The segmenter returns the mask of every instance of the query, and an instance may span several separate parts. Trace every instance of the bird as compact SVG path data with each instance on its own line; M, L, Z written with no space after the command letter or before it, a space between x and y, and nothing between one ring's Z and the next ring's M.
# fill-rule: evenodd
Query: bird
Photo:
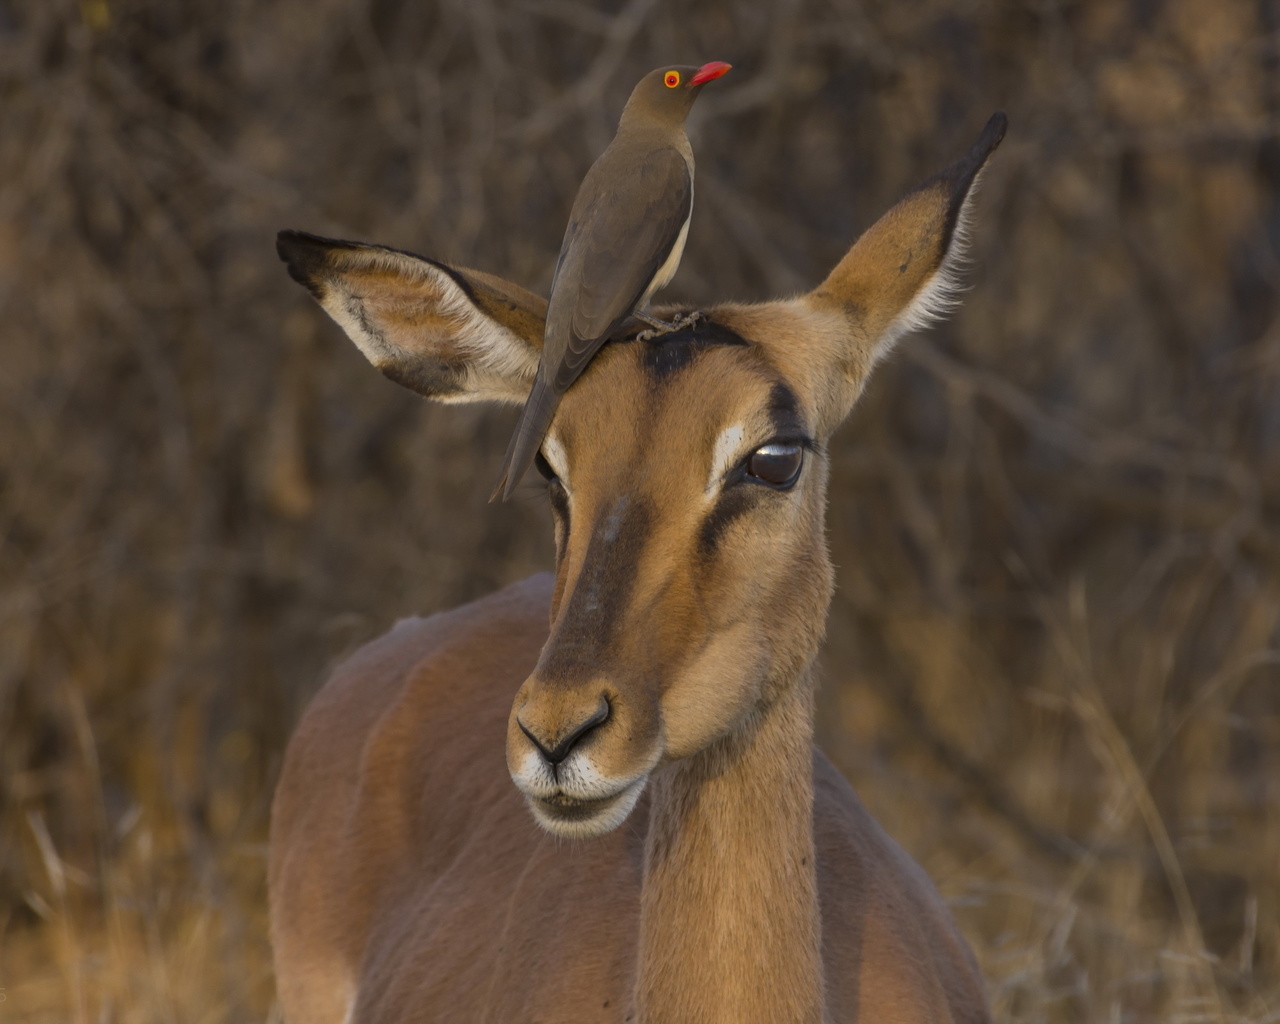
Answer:
M694 196L694 157L685 130L685 120L703 86L730 71L731 65L720 60L697 66L667 66L653 70L638 82L623 110L614 139L588 171L575 198L551 283L542 350L534 382L506 453L500 478L492 499L509 497L537 455L561 398L612 334L632 316L660 333L688 325L690 317L669 324L643 312L654 293L667 284L676 272L686 243Z

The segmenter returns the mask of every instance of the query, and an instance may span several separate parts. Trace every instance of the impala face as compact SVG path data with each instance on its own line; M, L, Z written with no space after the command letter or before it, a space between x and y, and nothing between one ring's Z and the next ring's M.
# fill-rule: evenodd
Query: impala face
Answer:
M558 558L549 640L516 696L507 726L509 772L543 826L564 836L598 836L623 822L658 765L698 753L742 727L777 695L778 680L795 677L817 650L831 592L831 572L822 531L827 472L822 444L850 409L872 369L902 333L943 314L953 302L974 183L1005 132L1006 118L997 113L965 156L906 196L866 231L820 285L802 297L753 305L721 305L692 329L646 341L607 344L564 397L538 459L556 515ZM500 278L374 245L282 231L276 244L289 269L383 374L429 398L445 402L525 402L535 379L545 332L546 300Z
M651 341L610 344L565 398L538 461L555 514L558 557L550 636L534 672L515 697L507 733L508 767L540 824L562 836L584 837L608 832L625 820L657 765L696 753L734 730L752 710L770 699L770 679L810 657L817 646L832 579L821 528L827 471L814 417L797 386L777 369L766 347L713 323Z

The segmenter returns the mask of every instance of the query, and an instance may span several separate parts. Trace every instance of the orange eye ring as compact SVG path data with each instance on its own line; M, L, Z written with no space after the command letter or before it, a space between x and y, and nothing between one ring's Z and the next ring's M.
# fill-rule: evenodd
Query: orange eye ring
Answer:
M681 84L681 76L678 71L670 70L664 76L664 84L669 88L675 88Z

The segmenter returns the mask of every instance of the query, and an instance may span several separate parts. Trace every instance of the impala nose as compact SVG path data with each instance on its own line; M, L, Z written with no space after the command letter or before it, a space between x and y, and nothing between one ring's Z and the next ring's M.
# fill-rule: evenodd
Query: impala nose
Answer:
M555 766L564 761L575 746L587 735L607 721L610 714L610 706L607 699L602 696L596 710L587 718L563 733L557 741L540 735L529 727L517 715L516 722L520 729L550 765Z

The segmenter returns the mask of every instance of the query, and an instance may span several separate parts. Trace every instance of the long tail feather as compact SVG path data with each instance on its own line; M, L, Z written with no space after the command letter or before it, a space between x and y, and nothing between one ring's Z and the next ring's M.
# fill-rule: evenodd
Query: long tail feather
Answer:
M507 500L524 476L540 448L558 404L559 396L540 376L535 382L525 406L520 420L508 446L499 480L490 500Z

